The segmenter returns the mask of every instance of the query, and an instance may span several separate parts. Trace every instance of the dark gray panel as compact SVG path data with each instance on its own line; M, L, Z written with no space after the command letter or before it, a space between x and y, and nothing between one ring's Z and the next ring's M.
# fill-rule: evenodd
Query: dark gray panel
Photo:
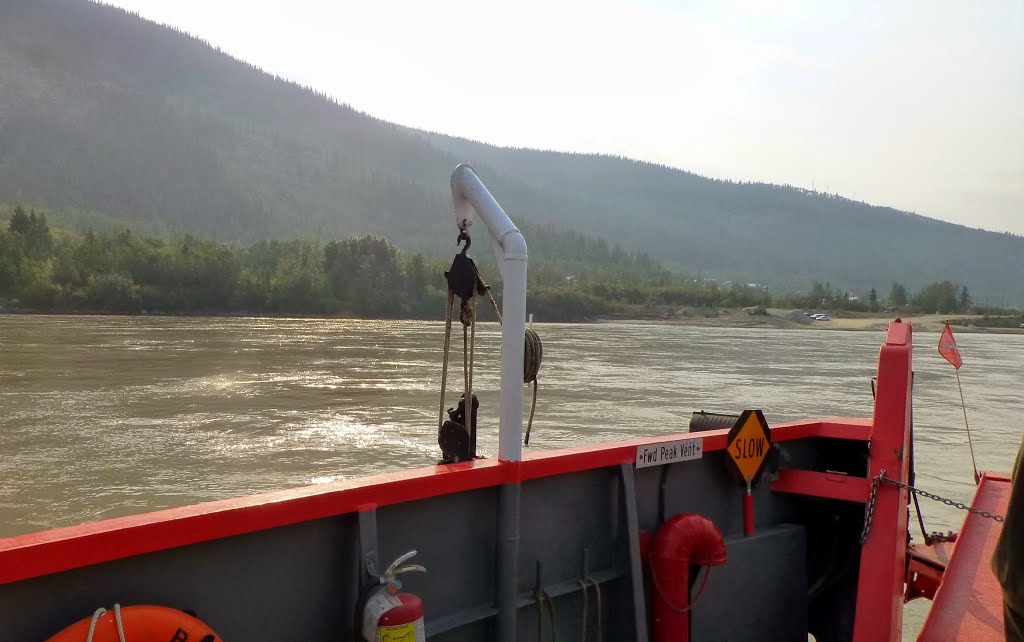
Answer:
M355 517L347 516L315 521L121 560L0 587L0 608L3 614L4 642L40 642L64 627L90 615L99 606L111 608L115 604L155 604L192 609L226 640L337 640L338 632L351 630L357 565Z
M622 590L629 587L627 542L623 523L625 514L621 507L621 481L617 468L607 468L529 481L522 488L522 530L520 542L520 591L531 594L536 589L538 562L540 566L540 580L545 589L565 583L575 584L583 572L583 552L587 550L588 573L593 574L609 571L622 571L619 577L602 585L602 627L607 632L612 621L632 622L631 598ZM580 590L553 598L559 639L579 639L584 596ZM524 641L536 640L538 634L537 607L532 605L520 611L518 639ZM587 604L590 618L594 618L597 596L591 591ZM615 639L629 640L631 635Z
M419 554L411 561L427 567L427 574L410 573L401 576L404 590L418 595L423 601L427 621L467 609L493 604L495 599L496 531L498 488L486 488L458 494L442 496L416 502L383 507L377 510L377 526L380 563L382 570L403 552L415 549ZM465 640L464 631L459 631L457 637L454 633L441 636L439 640Z
M692 639L696 642L717 641L742 642L807 642L807 591L805 561L805 538L803 526L786 525L761 530L749 537L738 536L726 538L728 563L712 570L703 594L693 608L691 624Z
M581 575L583 549L588 548L590 572L612 568L614 544L611 538L613 532L625 534L623 528L614 522L624 517L623 512L613 507L613 501L621 499L621 493L615 491L621 484L617 469L608 468L530 481L524 484L522 492L522 530L520 544L520 591L532 591L535 585L536 563L541 562L544 584L554 583L577 578ZM621 556L622 570L626 570L627 557Z

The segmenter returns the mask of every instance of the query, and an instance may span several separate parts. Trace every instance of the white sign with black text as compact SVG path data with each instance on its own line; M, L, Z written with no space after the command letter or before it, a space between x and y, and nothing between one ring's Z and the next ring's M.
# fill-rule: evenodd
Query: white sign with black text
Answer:
M663 465L677 462L701 459L703 452L703 439L686 439L678 441L649 445L638 446L636 456L636 468L642 468Z

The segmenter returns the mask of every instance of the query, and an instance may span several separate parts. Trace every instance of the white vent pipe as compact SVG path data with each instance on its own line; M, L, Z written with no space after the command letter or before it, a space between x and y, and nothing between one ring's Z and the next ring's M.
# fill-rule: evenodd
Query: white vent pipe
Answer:
M499 461L518 462L522 457L524 353L525 336L527 253L526 240L469 165L461 164L452 173L451 184L457 228L470 233L475 213L486 226L503 281L501 363L499 426Z

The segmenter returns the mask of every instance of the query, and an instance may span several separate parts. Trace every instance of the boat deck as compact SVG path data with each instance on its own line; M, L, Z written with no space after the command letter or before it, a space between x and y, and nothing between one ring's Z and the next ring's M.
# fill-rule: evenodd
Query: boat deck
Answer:
M969 640L973 642L1004 640L1001 588L991 569L990 561L1002 527L1001 523L970 512L965 521L926 622L918 639L925 642L934 642L954 640ZM1010 477L1004 474L987 472L982 477L972 506L996 514L1005 514L1011 489Z

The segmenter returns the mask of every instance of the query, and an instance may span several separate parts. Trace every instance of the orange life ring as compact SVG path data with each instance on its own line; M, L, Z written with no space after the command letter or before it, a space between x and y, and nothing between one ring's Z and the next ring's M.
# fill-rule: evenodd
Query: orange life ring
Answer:
M192 616L177 610L160 606L140 605L121 608L117 606L111 611L98 610L95 614L66 628L47 640L47 642L120 642L121 638L118 628L118 618L126 641L133 642L224 642L209 626ZM94 625L93 635L89 637L89 631Z

